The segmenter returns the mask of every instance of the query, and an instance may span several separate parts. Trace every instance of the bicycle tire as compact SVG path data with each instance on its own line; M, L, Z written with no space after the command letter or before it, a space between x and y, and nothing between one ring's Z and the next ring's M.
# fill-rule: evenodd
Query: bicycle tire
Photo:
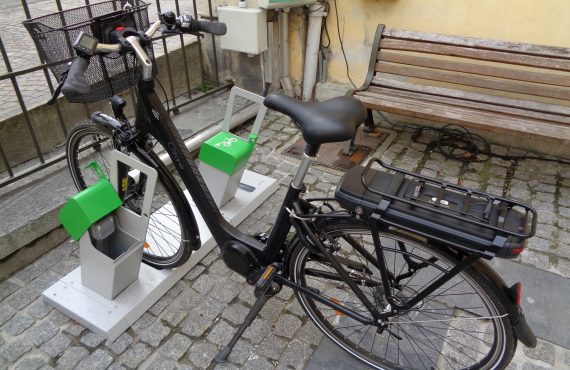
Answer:
M475 263L414 306L412 310L400 313L384 327L389 330L378 333L377 326L367 326L296 291L297 299L309 317L326 336L355 358L377 369L456 368L479 369L484 368L502 369L507 366L515 352L517 343L498 289L486 276L478 271ZM390 309L384 295L379 272L370 259L352 247L348 242L350 236L369 253L374 251L369 228L361 222L347 222L343 220L331 222L319 230L326 243L336 251L335 256L357 282L360 278L363 293L380 309ZM314 251L314 247L308 247L297 239L293 247L289 261L289 276L295 282L318 292L326 298L356 311L362 315L372 317L346 283L341 283L330 274L334 270ZM393 254L391 261L387 256L386 266L401 274L405 265L404 253L397 252L398 242L406 243L411 263L425 261L429 255L438 259L428 264L432 272L444 266L447 271L458 263L458 257L442 248L424 243L409 236L388 231L380 233L384 255ZM392 294L402 301L406 299L406 290L409 296L427 286L422 279L415 281L418 271L404 282L399 298L397 289L392 288ZM478 297L461 294L465 286L455 283L460 276ZM390 239L395 244L390 248ZM481 317L491 317L485 321ZM457 305L463 301L463 306Z
M155 165L144 158L137 156L139 160L154 168L158 173L143 256L143 261L150 266L160 269L165 269L177 267L185 263L189 258L194 248L193 243L199 243L199 237L192 211L184 198L183 193L175 179L154 153L150 152ZM66 153L68 166L74 183L78 190L82 190L99 179L92 170L86 170L85 165L91 161L96 160L109 178L110 174L110 164L107 157L111 150L117 147L111 131L105 127L92 122L77 125L69 132L66 142ZM123 205L135 212L140 207L144 193L135 189L131 189L129 200Z

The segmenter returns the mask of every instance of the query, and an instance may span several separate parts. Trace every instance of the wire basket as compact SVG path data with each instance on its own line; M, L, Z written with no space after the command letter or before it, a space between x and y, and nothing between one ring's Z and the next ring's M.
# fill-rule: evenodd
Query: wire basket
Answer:
M42 59L49 64L50 69L59 81L68 69L68 64L76 55L72 45L81 32L98 37L97 26L101 19L112 17L128 17L133 20L137 30L143 31L149 28L148 9L148 4L138 0L112 0L75 8L28 20L23 23L30 34ZM90 93L74 97L67 97L68 101L81 103L96 102L112 96L136 84L138 77L135 66L135 57L129 54L123 55L114 53L103 56L96 56L92 57L85 76L90 86ZM146 50L150 58L154 61L153 49L149 46Z

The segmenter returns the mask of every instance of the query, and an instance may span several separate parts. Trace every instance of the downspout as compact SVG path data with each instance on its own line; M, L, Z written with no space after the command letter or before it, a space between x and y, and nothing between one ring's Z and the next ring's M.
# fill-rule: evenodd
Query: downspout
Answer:
M288 19L289 9L285 8L279 10L279 45L281 65L281 76L280 81L286 95L290 96L294 96L294 87L289 75L289 38Z
M314 87L316 82L317 66L318 66L321 31L323 17L327 17L327 12L324 11L325 7L325 3L317 3L309 6L309 23L307 35L306 50L302 96L302 101L309 101L312 99Z

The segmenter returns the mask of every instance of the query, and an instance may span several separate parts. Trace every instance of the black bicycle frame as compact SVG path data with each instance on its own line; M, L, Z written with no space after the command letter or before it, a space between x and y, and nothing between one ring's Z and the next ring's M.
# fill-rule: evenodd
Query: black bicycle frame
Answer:
M189 192L217 244L222 247L228 243L241 243L251 250L260 262L260 267L266 266L275 261L278 254L285 241L291 226L288 220L288 215L284 210L286 206L299 196L300 191L291 187L285 198L282 209L278 217L267 244L262 243L247 234L242 233L225 220L214 201L195 163L166 110L155 93L154 88L154 81L145 81L141 79L138 84L138 102L136 116L136 125L139 130L150 133L165 148L182 180Z
M136 126L140 131L151 134L166 150L217 244L222 248L228 243L240 243L250 250L258 260L260 269L276 261L280 251L283 247L291 227L295 226L301 237L309 240L339 274L339 279L346 282L370 312L374 320L365 317L319 295L313 291L280 276L277 280L291 288L351 317L364 324L370 325L393 314L380 312L366 296L331 253L320 241L305 221L292 221L288 209L303 213L308 205L299 196L304 189L290 185L266 245L249 235L242 233L225 220L214 201L196 165L167 112L154 91L154 81L140 80L138 84L138 102L136 116ZM442 285L478 258L474 256L466 259L403 305L393 302L388 284L392 276L386 268L382 250L377 243L377 219L370 226L376 247L376 258L366 252L372 263L379 268L387 298L394 308L401 310L409 309L436 289Z

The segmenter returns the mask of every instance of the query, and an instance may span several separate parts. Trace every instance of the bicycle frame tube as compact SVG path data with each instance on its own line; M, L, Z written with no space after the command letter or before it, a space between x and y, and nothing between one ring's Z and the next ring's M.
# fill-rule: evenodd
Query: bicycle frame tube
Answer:
M190 153L176 129L168 113L162 105L154 90L154 80L146 81L141 79L138 84L138 95L139 103L137 107L136 120L137 127L141 127L155 137L166 150L185 185L217 244L222 248L226 243L237 241L247 246L261 260L265 260L265 246L250 236L240 232L224 219L214 201Z

